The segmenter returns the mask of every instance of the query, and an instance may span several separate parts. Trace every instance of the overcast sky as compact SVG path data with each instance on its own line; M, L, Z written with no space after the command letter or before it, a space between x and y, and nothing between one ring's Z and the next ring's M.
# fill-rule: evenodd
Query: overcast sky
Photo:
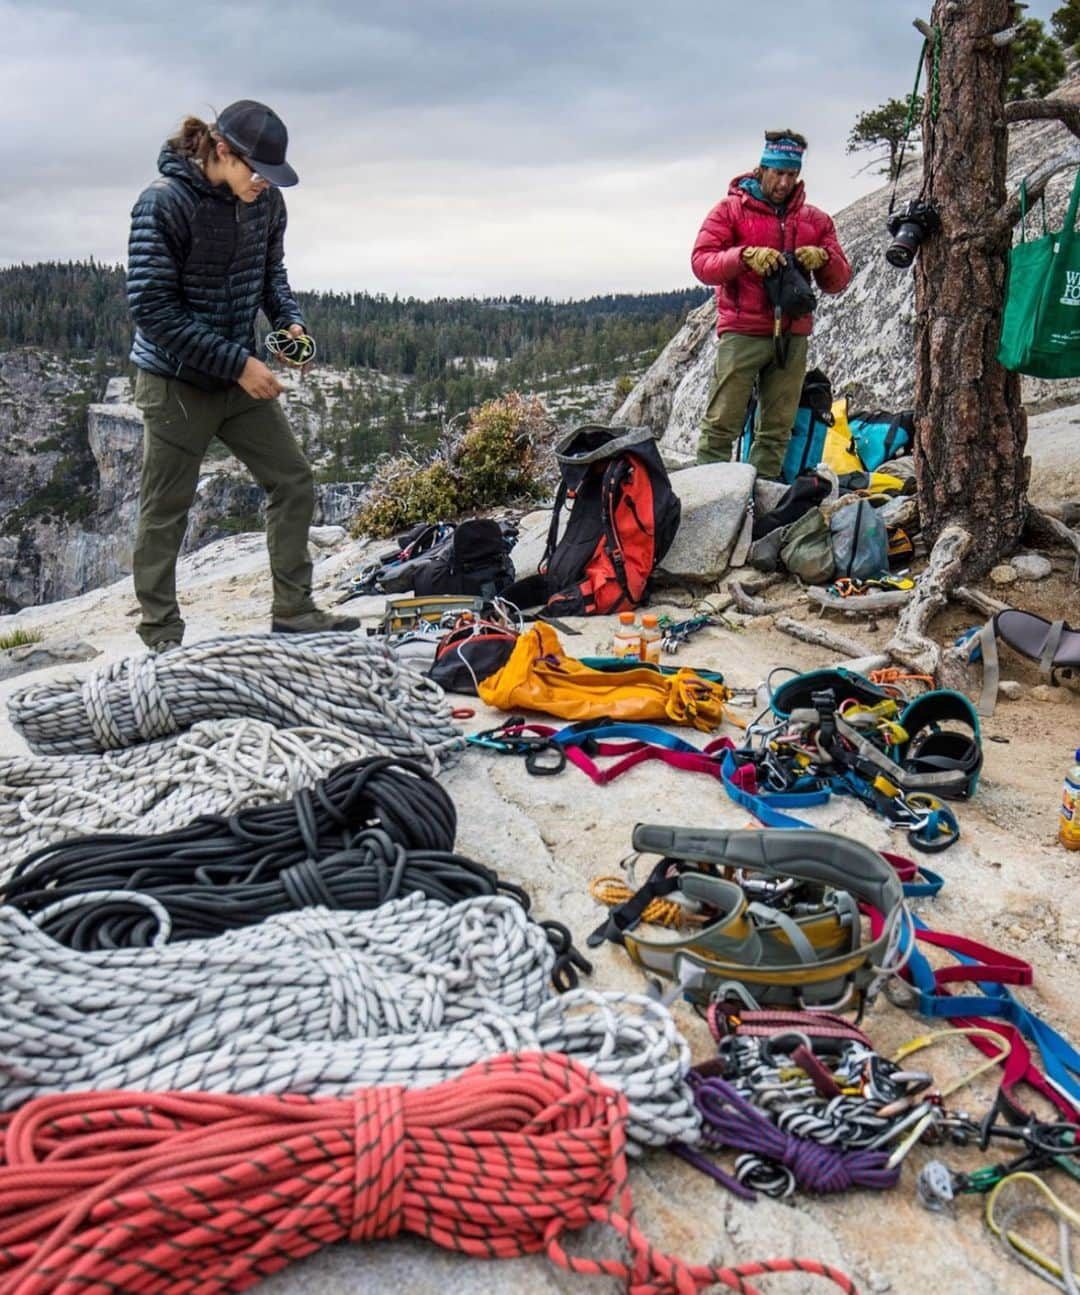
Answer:
M0 81L6 92L0 144L0 264L51 259L124 260L131 203L153 176L159 145L187 112L206 117L237 98L262 99L282 115L290 130L289 157L302 182L288 193L287 265L295 288L361 290L421 296L521 294L557 297L667 289L690 284L689 250L701 220L735 173L756 164L765 128L793 127L811 139L803 171L810 200L834 212L881 182L843 147L857 113L910 92L921 41L910 22L931 6L884 0L686 0L666 7L655 0L287 0L163 3L156 0L0 0ZM1033 0L1028 15L1048 19L1058 0Z

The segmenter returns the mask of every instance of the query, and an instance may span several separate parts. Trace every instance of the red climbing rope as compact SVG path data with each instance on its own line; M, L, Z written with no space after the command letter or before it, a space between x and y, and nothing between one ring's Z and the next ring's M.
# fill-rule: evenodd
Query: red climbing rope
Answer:
M652 1248L633 1222L625 1149L626 1098L603 1085L588 1069L558 1054L531 1053L480 1063L454 1079L426 1089L378 1088L359 1090L350 1100L113 1092L68 1094L33 1099L3 1123L0 1169L0 1295L114 1295L118 1292L235 1292L332 1242L392 1237L401 1230L421 1234L443 1247L486 1258L516 1256L544 1249L555 1262L575 1272L619 1277L634 1295L693 1295L714 1283L754 1295L746 1277L796 1270L827 1277L849 1295L856 1289L843 1273L817 1262L787 1259L722 1268L687 1264ZM591 1222L609 1222L629 1245L630 1261L570 1257L561 1246L562 1234Z

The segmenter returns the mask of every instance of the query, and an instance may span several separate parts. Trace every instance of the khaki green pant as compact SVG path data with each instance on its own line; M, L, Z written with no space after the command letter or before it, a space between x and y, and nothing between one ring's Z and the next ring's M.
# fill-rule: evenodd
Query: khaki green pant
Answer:
M176 565L206 451L214 437L220 439L268 493L267 540L273 584L272 616L289 616L313 610L308 534L314 507L313 474L277 400L256 400L236 385L223 392L206 392L180 381L138 371L134 399L144 419L144 452L140 484L139 519L133 559L134 590L142 611L138 632L146 646L182 639L184 628L176 597Z
M786 365L777 366L773 338L750 336L728 332L719 336L712 382L706 410L701 422L697 456L698 463L730 460L732 448L742 434L748 403L755 379L759 380L758 416L748 460L761 477L778 478L798 407L807 361L808 337L790 336Z

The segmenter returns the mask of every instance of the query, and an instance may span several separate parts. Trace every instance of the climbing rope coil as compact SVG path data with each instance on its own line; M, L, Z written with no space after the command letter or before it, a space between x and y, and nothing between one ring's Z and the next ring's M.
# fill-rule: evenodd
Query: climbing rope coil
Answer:
M6 907L0 909L0 944L9 960L2 973L6 985L19 988L19 1002L0 1010L8 1059L21 1048L29 1052L49 1036L50 1062L39 1067L37 1083L65 1088L65 1071L78 1071L88 1042L94 1045L93 1067L111 1066L113 1056L149 1056L164 1043L205 1031L204 1047L216 1047L234 1031L254 1030L288 1040L372 1038L442 1029L489 1009L510 1014L535 1012L548 997L547 979L555 955L544 933L509 896L488 896L449 906L411 894L363 914L309 908L211 939L79 955L61 946Z
M207 815L182 828L156 836L101 835L72 840L34 852L18 862L6 884L0 884L0 900L32 915L51 938L79 950L130 948L209 936L262 921L274 914L320 905L333 909L368 910L413 891L446 905L476 896L506 893L528 914L532 903L527 892L486 866L453 851L458 816L452 799L421 765L383 756L344 764L310 788L301 788L288 803L250 808L229 816ZM573 988L592 967L574 947L569 930L557 921L539 922L556 956L550 975L559 990Z
M99 755L41 756L0 756L0 872L20 854L72 836L104 832L168 833L205 814L231 815L248 807L287 800L344 763L384 752L368 737L328 727L278 729L268 722L251 719L203 720L178 737ZM428 764L427 752L419 748L401 754Z
M356 1088L341 1100L134 1093L70 1094L29 1103L13 1116L5 1131L0 1169L0 1295L67 1290L167 1292L171 1295L241 1289L328 1244L419 1234L446 1248L487 1259L542 1252L565 1270L620 1280L630 1295L692 1295L719 1284L746 1295L759 1295L749 1278L774 1272L802 1272L827 1278L848 1295L856 1290L844 1273L813 1260L781 1259L731 1266L689 1265L652 1247L634 1222L626 1153L627 1101L579 1064L563 1056L506 1056L472 1067L456 1079L419 1092L396 1087ZM626 1240L629 1261L568 1256L563 1235L591 1223L609 1224Z
M80 954L55 943L20 911L0 906L0 1048L5 1060L0 1109L10 1110L33 1097L59 1091L123 1089L343 1096L365 1084L430 1085L503 1051L557 1051L576 1057L630 1099L631 1137L645 1146L697 1140L699 1119L684 1077L690 1066L689 1049L666 1008L643 996L575 990L549 1001L542 992L553 957L545 934L512 899L488 897L448 908L417 898L401 899L367 914L330 913L316 908L206 941ZM468 932L454 937L451 926L468 918ZM410 990L404 984L409 975L428 978Z
M159 655L149 653L128 657L79 680L31 684L11 695L8 705L11 721L35 752L49 756L111 751L175 734L202 720L252 718L283 728L306 726L337 729L367 741L367 752L420 758L434 770L462 743L441 688L400 662L386 645L351 634L327 633L295 636L245 636L214 639Z
M453 854L458 813L451 798L420 764L386 757L374 757L338 765L328 776L297 790L288 801L205 816L167 833L90 836L43 848L21 859L0 895L1 900L31 913L56 901L89 891L134 890L157 897L170 914L171 938L192 938L263 920L272 913L316 903L343 908L369 908L414 888L448 901L494 891L498 878L492 871ZM92 916L83 905L77 946L84 949L128 946L162 938L137 915L133 922L101 911ZM70 941L70 923L46 925L54 939Z

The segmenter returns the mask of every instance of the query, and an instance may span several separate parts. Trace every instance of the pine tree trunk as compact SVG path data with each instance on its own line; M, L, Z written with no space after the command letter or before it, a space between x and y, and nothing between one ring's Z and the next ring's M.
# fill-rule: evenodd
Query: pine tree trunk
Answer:
M941 216L942 232L925 239L916 261L916 386L917 432L914 458L923 531L931 543L951 524L967 530L975 540L964 565L966 577L979 576L1017 547L1026 516L1029 463L1024 454L1028 421L1021 405L1019 376L1003 369L996 360L1003 307L1009 234L995 240L986 239L987 218L1004 203L1008 138L1002 110L1009 49L993 46L986 37L1009 26L1014 9L1010 0L936 0L930 24L941 29L938 115L934 118L933 44L927 55L928 72L923 127L925 200L933 203Z

